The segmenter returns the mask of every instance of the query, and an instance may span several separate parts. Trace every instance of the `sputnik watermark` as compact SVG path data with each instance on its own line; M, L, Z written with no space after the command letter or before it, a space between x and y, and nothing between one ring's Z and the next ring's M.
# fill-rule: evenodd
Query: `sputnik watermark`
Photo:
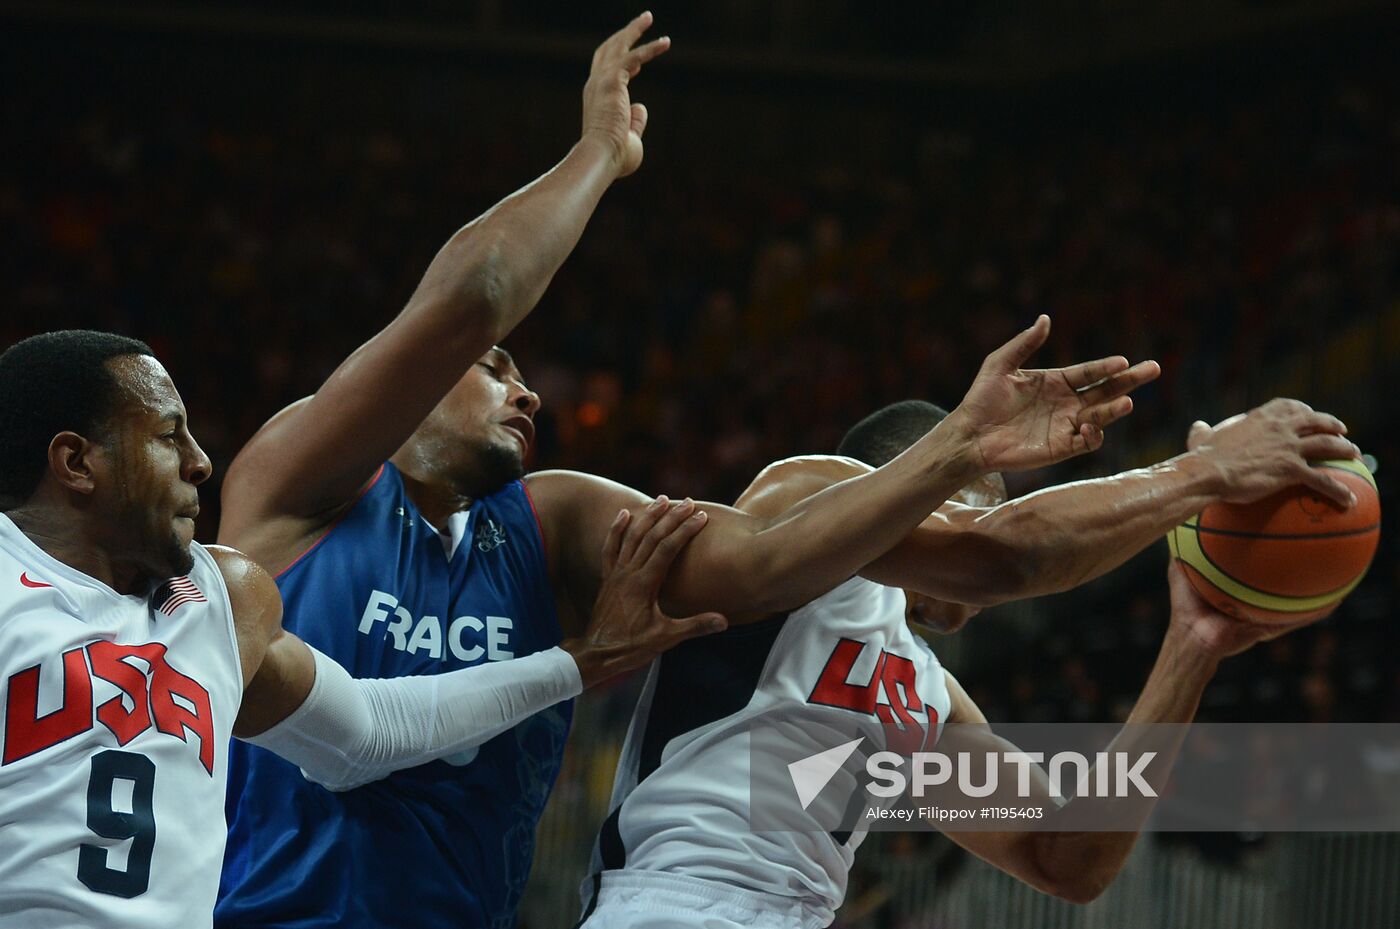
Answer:
M908 793L917 799L923 797L929 788L951 784L956 770L956 785L963 797L984 798L996 794L1000 787L1000 772L1003 764L1016 767L1015 797L1023 799L1045 796L1038 790L1033 794L1034 767L1047 762L1043 752L982 752L985 763L979 779L974 766L975 753L958 751L955 762L949 755L938 752L917 752L908 757L889 751L880 751L866 758L866 771L873 778L864 788L874 796L888 799ZM1143 777L1148 765L1157 757L1157 752L1098 752L1091 758L1079 752L1061 751L1051 756L1048 763L1048 792L1051 799L1066 801L1073 797L1125 798L1131 796L1154 798L1159 795ZM1073 791L1066 791L1064 774L1067 766L1075 772ZM910 776L903 772L907 761L911 770Z
M1072 831L1400 831L1400 726L1393 724L1012 724L992 729L984 724L873 724L839 708L807 707L764 716L750 725L749 824L756 831L797 831L840 835L855 829L1055 830Z
M953 756L940 752L916 752L908 756L890 751L878 751L864 758L864 768L869 780L862 786L871 796L886 799L904 796L923 798L930 789L954 785L962 797L980 799L999 794L1003 766L1014 767L1015 798L1066 802L1072 797L1124 798L1128 797L1157 798L1157 791L1143 777L1158 752L1096 752L1091 756L1071 750L1054 753L1047 762L1044 752L1003 751L979 753L983 763L979 776L974 761L978 753L963 751ZM787 768L802 808L806 810L865 739L858 738L790 763ZM1016 807L959 808L919 807L920 816L937 820L988 818L995 812L1020 809ZM914 820L915 810L875 807L866 811L866 818ZM1025 807L1036 812L1023 818L1042 818L1044 807ZM1073 775L1073 781L1065 779L1067 768ZM1069 782L1075 786L1072 791L1064 789Z
M993 806L955 808L931 806L893 808L875 807L867 809L862 816L868 821L884 821L893 820L911 824L920 820L940 824L955 824L961 821L974 821L978 819L1018 819L1035 820L1044 818L1046 808L1042 806L1011 807Z

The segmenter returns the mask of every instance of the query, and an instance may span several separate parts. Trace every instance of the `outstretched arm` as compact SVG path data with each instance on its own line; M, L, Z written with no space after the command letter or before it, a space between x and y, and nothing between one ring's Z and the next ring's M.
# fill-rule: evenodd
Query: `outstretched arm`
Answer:
M712 613L673 620L656 607L657 591L673 559L706 525L689 507L670 507L662 518L643 526L619 513L602 553L609 570L585 634L539 654L439 674L357 681L332 659L280 628L280 601L271 579L254 563L232 549L214 549L233 601L245 674L245 694L234 734L294 761L312 780L339 791L476 746L548 707L622 671L641 666L681 641L724 628L724 617Z
M631 102L628 82L650 61L669 48L667 37L633 48L652 21L645 13L598 47L583 97L583 134L560 164L455 233L434 258L405 308L380 332L343 361L316 393L275 417L248 443L228 470L220 538L241 545L271 519L316 519L349 502L382 462L392 455L469 367L528 314L577 241L604 192L615 179L636 169L642 158L641 138L647 119L645 107Z
M1164 772L1172 768L1187 726L1169 727L1170 736L1158 730L1136 729L1150 724L1189 723L1196 713L1202 693L1222 659L1297 627L1268 627L1237 621L1212 609L1191 587L1181 567L1173 561L1168 570L1173 616L1151 674L1122 732L1106 750L1110 753L1132 749L1139 733L1150 731L1154 771ZM1085 903L1099 896L1121 870L1156 799L1142 798L1131 807L1133 829L1124 831L948 832L949 838L986 861L1039 890L1075 902ZM1031 802L1053 807L1044 820L1047 826L1083 810L1086 805L1103 805L1105 809L1123 810L1123 800L1077 797L1055 811L1044 769L1031 766ZM985 716L950 675L949 683L953 701L949 722L986 724ZM1017 751L1003 739L984 748L997 752Z
M1292 400L1275 400L1210 430L1199 424L1192 429L1191 451L1162 463L1108 477L1052 487L994 507L942 506L892 549L864 568L860 574L880 583L910 589L944 600L981 606L1071 589L1115 568L1210 503L1220 500L1251 502L1297 482L1345 506L1351 493L1324 470L1309 468L1308 460L1357 457L1360 451L1341 435L1346 428L1334 417ZM826 487L872 469L846 457L809 457L780 462L763 471L735 506L754 515L773 516Z
M712 608L727 613L782 610L800 605L834 587L888 550L958 489L987 471L1035 467L1099 447L1104 426L1131 411L1128 391L1156 375L1153 363L1130 368L1126 359L1112 358L1050 371L1026 371L1019 367L1049 334L1049 319L1042 318L987 358L962 404L934 429L886 466L824 488L780 512L759 518L724 506L702 504L710 517L710 528L678 561L665 586L663 603L685 612ZM567 587L577 603L589 603L599 568L595 553L613 512L645 503L641 494L604 479L568 472L543 472L529 477L529 489L544 523L546 537L558 540Z

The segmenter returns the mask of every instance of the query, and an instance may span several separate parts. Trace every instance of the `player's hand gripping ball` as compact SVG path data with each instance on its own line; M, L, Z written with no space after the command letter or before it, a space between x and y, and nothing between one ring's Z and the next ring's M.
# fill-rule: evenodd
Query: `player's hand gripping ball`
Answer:
M1354 492L1358 503L1345 511L1298 485L1249 504L1214 503L1167 535L1172 556L1182 561L1191 584L1207 600L1220 611L1243 620L1269 624L1292 624L1327 616L1357 586L1371 563L1379 541L1380 505L1375 478L1360 460L1316 461L1312 466L1337 470L1336 476Z

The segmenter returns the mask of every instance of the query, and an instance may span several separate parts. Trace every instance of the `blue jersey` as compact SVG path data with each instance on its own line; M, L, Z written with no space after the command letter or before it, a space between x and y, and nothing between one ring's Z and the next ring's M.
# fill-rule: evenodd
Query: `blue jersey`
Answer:
M265 750L235 741L229 777L229 837L214 924L220 927L397 927L457 929L513 926L532 858L536 825L558 772L572 710L571 701L541 712L473 750L403 771L351 791L336 794L305 780L295 766ZM439 535L409 499L397 468L388 463L347 514L276 580L285 603L284 626L364 679L433 674L543 651L561 640L538 522L523 484L518 481L472 504L460 542L449 558Z

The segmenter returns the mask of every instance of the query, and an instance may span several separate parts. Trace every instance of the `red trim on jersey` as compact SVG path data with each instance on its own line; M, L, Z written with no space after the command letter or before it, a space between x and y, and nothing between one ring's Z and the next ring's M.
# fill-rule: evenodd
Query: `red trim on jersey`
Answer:
M349 514L356 507L360 501L375 485L382 475L385 467L382 463L379 468L371 479L363 486L349 506L327 526L324 532L318 537L289 564L274 575L274 581L281 577L314 551Z
M541 547L546 559L546 566L552 575L552 567L549 562L550 554L541 520L526 480L522 479L521 485L536 523L540 538Z

